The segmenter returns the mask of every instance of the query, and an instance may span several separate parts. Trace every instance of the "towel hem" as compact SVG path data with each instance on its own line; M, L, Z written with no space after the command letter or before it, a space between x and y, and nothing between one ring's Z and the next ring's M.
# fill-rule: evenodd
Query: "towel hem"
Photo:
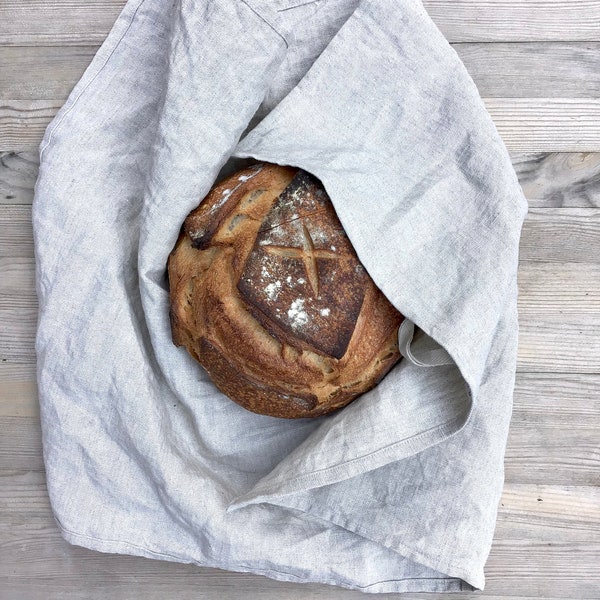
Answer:
M369 593L439 592L450 592L473 591L472 587L461 579L429 578L417 578L398 580L393 579L376 582L365 586L338 582L328 578L319 578L309 579L288 572L271 569L258 569L240 563L228 562L217 562L204 559L199 560L151 550L141 545L121 540L108 540L69 530L63 526L55 515L55 521L64 540L72 545L83 547L94 551L111 554L140 556L146 558L184 564L192 564L200 567L218 569L231 572L255 574L275 580L292 583L315 584L322 584Z
M308 516L309 518L338 526L384 547L414 562L448 575L449 580L458 579L462 581L464 587L459 591L483 591L485 583L483 572L475 574L461 566L448 561L441 560L439 557L416 550L400 542L390 542L391 536L382 536L347 518L342 518L332 510L321 510L314 512L298 506L293 502L278 502L276 506L298 511Z
M256 487L249 492L234 499L227 507L227 512L239 509L252 504L268 501L270 497L285 496L328 485L334 484L359 475L365 471L364 464L366 463L368 470L384 466L392 461L402 459L422 451L458 433L468 421L474 404L470 402L469 410L448 422L439 425L431 429L393 443L366 454L341 463L325 467L319 470L301 474L291 479L271 482L262 487Z

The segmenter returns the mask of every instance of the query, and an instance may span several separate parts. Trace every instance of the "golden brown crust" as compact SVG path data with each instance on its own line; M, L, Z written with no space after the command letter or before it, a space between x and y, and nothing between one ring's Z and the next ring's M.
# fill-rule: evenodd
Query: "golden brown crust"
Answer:
M349 241L320 182L313 175L297 168L260 162L232 175L215 185L203 202L188 215L168 262L171 307L170 314L173 343L186 348L207 371L218 388L237 403L254 412L284 418L314 417L329 413L345 405L378 383L399 359L397 332L403 317L382 294L365 271Z

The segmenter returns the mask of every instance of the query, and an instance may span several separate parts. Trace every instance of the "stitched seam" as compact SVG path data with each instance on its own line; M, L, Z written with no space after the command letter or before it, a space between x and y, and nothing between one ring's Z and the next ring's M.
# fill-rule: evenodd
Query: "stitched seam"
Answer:
M299 4L294 4L290 6L284 7L286 8L277 9L277 12L282 12L286 11L316 3L322 1L320 0L298 0Z
M156 552L144 546L121 540L106 539L76 532L63 527L55 516L59 528L67 534L79 538L107 544L115 544L137 549L150 554L179 562L191 563L208 568L232 569L236 572L246 572L260 574L277 574L292 578L302 583L307 583L307 579L289 572L278 570L274 568L266 569L255 568L243 563L232 563L226 560L226 567L221 563L205 560L206 561L190 560L176 555ZM367 589L386 583L398 583L403 584L414 581L441 581L452 582L458 579L454 577L442 578L415 578L391 579L379 581L363 586L356 584L346 585L330 577L320 579L314 582L343 587L349 589ZM293 510L305 513L314 518L312 514L293 506ZM459 579L460 584L464 582Z
M46 143L40 148L39 155L40 162L42 160L44 152L49 146L55 133L63 122L67 115L72 111L79 101L82 96L105 68L133 24L139 10L145 2L145 0L141 0L133 12L125 29L104 61L88 82L71 102L69 107L63 112L60 118L52 127L49 131ZM285 43L287 48L289 48L289 44L287 40L279 30L275 28L273 24L251 6L246 0L242 0L242 2L277 33Z
M441 424L419 433L404 439L385 446L366 454L348 460L344 462L319 469L309 472L311 476L318 474L326 473L331 470L338 469L352 465L358 462L390 451L403 444L413 446L417 443L424 437L431 436L441 430L444 431L448 429L456 423L460 422L464 418L462 412L459 417L453 418ZM284 481L285 485L290 485L307 477L307 474L302 474ZM468 421L472 408L472 402L465 421ZM256 488L257 496L263 493L260 488ZM266 494L268 498L269 493L267 490ZM459 430L453 433L458 433Z
M455 579L459 578L465 581L469 579L469 575L465 570L463 566L449 560L441 561L439 556L416 550L400 542L395 542L392 549L392 535L385 536L381 539L377 539L371 531L350 519L338 519L336 514L330 510L321 511L318 515L304 508L301 508L292 501L272 505L290 508L306 514L309 518L327 522L349 531L399 554L403 557L413 561L422 561L423 559L436 565L424 564L429 568L443 572L449 570L454 570L460 573L456 576L448 576L448 579ZM447 579L445 578L429 578L410 578L414 580L430 580ZM365 587L369 587L383 582L377 582Z
M287 40L281 32L265 17L261 13L245 0L242 0L242 2L270 27L273 31L279 35L284 42L287 48L289 48L289 44Z
M131 27L138 12L146 0L141 0L140 2L132 14L126 28L115 44L113 48L95 73L88 82L81 90L77 96L73 99L69 107L65 110L60 118L49 132L47 141L40 150L40 162L44 152L50 144L55 133L66 117L76 105L84 93L104 69L107 65L110 59L119 46Z

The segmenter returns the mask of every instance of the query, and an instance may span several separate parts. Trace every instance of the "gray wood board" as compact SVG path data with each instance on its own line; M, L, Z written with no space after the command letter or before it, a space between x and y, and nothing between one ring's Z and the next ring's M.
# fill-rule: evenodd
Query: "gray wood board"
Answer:
M512 161L525 195L531 208L553 207L595 207L600 208L600 153L512 153ZM38 153L34 151L0 152L0 204L31 204L39 166Z
M523 227L520 245L520 261L570 263L597 263L600 255L600 209L594 208L530 208ZM4 204L0 206L0 257L15 257L22 258L33 257L33 239L31 219L31 207L27 205Z
M513 151L528 152L568 152L600 150L600 71L597 67L600 61L600 43L591 42L533 43L465 43L453 45L474 80L507 146ZM0 47L0 63L5 65L0 74L0 151L33 149L38 147L45 129L94 56L97 46L9 47Z
M537 153L560 152L600 152L600 98L483 98L484 104L508 149L513 152ZM37 149L48 125L62 105L62 101L44 100L6 100L0 104L0 151L17 151Z
M508 149L530 207L521 242L519 277L519 351L512 418L505 459L505 483L492 551L486 567L486 597L490 600L600 600L600 444L600 149L600 0L424 0L425 8L461 58L473 78ZM179 600L259 598L269 600L364 598L364 594L324 585L277 582L260 576L125 556L101 554L65 543L53 521L45 485L34 347L37 313L30 208L38 168L37 149L45 130L105 38L123 6L125 0L0 0L0 152L0 236L0 600L175 598ZM441 594L385 595L400 600L437 600ZM480 596L451 594L457 600Z
M590 208L530 209L523 228L520 248L519 291L520 334L519 339L518 367L519 371L538 372L592 373L600 371L600 314L598 308L600 293L600 268L596 259L600 254L600 209ZM0 208L0 356L5 360L15 362L35 362L34 344L37 321L37 302L34 279L34 263L30 207L25 205L5 205Z
M596 0L424 0L424 6L438 27L451 42L502 41L600 41L600 1ZM0 44L20 46L27 45L67 45L98 44L105 38L124 5L124 0L0 0Z
M90 598L143 597L148 598L181 597L213 599L224 594L226 598L258 597L263 598L359 598L359 593L324 585L283 583L257 576L141 558L103 554L68 545L61 537L52 517L42 472L6 471L1 473L0 562L4 567L3 595L9 590L15 594L27 590L26 598ZM600 582L600 572L589 570L600 550L598 539L600 530L599 491L592 487L559 487L548 485L506 484L501 502L492 550L486 568L486 597L510 597L517 586L519 596L555 598L597 599ZM435 598L439 595L393 595L397 598ZM466 593L452 598L471 598ZM77 595L84 588L87 595Z
M567 486L600 486L600 449L597 442L597 433L600 428L600 374L521 373L517 373L514 394L514 406L505 459L505 477L507 483L516 484ZM0 470L43 471L42 446L35 369L33 364L0 362Z
M481 96L492 98L592 98L600 96L600 42L531 42L527 43L462 43L452 45L476 84ZM5 100L51 100L64 102L72 88L82 75L94 56L97 47L66 46L48 47L0 47L0 99Z

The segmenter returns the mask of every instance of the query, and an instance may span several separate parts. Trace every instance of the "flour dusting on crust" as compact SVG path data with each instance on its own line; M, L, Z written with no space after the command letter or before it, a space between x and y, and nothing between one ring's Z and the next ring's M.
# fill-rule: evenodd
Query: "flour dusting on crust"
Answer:
M292 327L296 328L306 324L309 320L308 315L304 309L305 300L301 298L296 298L292 303L290 307L287 312L287 315L290 321Z

